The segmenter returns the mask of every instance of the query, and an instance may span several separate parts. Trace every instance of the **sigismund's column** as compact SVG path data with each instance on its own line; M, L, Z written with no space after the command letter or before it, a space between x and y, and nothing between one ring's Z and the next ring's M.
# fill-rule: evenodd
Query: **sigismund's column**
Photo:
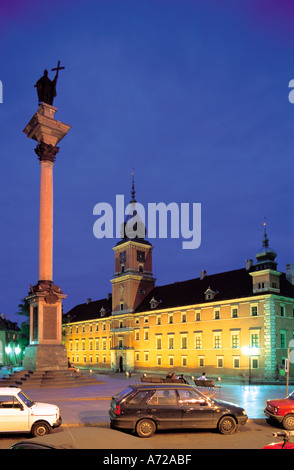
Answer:
M35 286L31 285L29 294L26 298L30 305L30 345L25 349L23 368L27 370L60 370L68 368L67 354L66 349L62 342L62 300L66 297L61 290L53 281L53 166L60 147L56 146L72 127L54 119L57 108L43 101L37 111L24 130L25 134L30 138L39 142L35 150L40 162L40 204L39 227L39 281ZM55 92L56 81L51 82Z

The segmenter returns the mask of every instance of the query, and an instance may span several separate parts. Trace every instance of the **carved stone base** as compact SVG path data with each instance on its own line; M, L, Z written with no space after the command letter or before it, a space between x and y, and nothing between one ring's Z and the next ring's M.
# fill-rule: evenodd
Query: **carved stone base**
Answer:
M24 370L64 370L68 369L68 361L67 352L65 346L61 345L46 345L42 344L40 345L29 345L25 350L24 356L23 365Z

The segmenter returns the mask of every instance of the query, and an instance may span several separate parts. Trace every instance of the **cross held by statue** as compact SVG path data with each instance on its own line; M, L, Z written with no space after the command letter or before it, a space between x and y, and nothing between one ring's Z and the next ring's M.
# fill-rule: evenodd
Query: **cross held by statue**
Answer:
M50 70L55 71L56 71L56 75L58 76L59 69L60 70L65 69L65 67L60 67L60 61L58 61L58 64L56 68L53 68Z

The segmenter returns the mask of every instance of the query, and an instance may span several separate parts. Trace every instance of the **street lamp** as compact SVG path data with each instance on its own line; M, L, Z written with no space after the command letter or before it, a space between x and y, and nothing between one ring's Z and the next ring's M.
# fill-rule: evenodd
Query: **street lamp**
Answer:
M258 354L258 348L254 346L245 346L247 347L243 347L242 350L243 354L248 354L249 358L249 368L248 383L250 386L251 382L251 356L254 355Z

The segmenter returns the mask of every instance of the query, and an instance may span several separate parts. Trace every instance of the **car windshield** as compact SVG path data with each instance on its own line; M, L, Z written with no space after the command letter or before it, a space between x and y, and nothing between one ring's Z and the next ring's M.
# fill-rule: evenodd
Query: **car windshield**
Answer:
M34 401L33 401L26 396L23 392L19 392L18 395L19 398L25 403L27 407L32 407L34 403Z
M291 393L290 394L288 397L290 399L294 400L294 391Z

